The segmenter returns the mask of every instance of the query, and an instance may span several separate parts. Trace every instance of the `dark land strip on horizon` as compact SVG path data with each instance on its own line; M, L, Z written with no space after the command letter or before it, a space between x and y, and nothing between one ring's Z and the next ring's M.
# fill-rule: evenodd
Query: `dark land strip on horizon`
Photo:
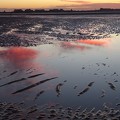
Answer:
M109 14L120 14L120 9L109 9L101 8L98 10L88 10L84 11L72 10L55 9L46 10L42 9L35 9L37 10L27 9L24 10L20 9L14 9L14 10L10 12L5 12L7 11L0 12L0 15L94 15L99 14L97 15L106 14L104 15Z

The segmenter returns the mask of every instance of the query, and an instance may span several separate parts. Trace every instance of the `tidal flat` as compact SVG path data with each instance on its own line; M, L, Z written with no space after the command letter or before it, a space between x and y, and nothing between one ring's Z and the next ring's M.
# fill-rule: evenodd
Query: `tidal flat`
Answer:
M71 120L97 119L99 120L120 119L120 112L119 114L120 106L120 69L119 65L120 55L120 15L89 15L59 16L51 15L47 16L31 15L2 15L0 18L0 103L0 112L1 120L14 119L22 119L22 118L30 120L37 119L41 119L45 120L50 119L54 120L58 119ZM10 114L9 112L13 110Z

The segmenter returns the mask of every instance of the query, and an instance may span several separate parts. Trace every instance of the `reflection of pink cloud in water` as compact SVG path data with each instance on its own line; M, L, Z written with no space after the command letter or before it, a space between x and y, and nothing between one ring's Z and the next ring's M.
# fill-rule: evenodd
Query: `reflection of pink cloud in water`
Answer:
M36 57L37 53L36 51L31 49L20 47L17 48L16 47L8 49L6 53L7 53L7 57L14 61L15 59L15 61L18 60L16 61L25 60L23 61L33 59Z
M39 54L39 52L36 50L25 47L12 47L7 49L1 50L0 49L0 54L1 54L0 58L2 59L0 59L2 62L3 60L5 64L9 64L11 66L15 67L15 69L26 69L27 73L30 74L44 72L46 73L46 77L53 76L58 76L58 72L57 71L52 69L48 69L48 67L40 62L35 63L37 62L34 60L38 57L40 57ZM40 55L44 56L43 57L43 58L48 56L47 52L44 52L44 50L41 54L41 51L40 50Z
M11 48L10 48L6 50L0 51L3 53L4 53L2 57L5 59L9 60L11 63L12 64L17 67L22 68L27 68L34 65L34 67L35 65L33 62L33 61L37 56L38 53L36 53L38 52L29 48L21 47L13 47Z
M78 43L88 44L91 45L100 46L104 46L109 44L109 40L111 39L106 38L102 39L96 40L98 39L92 40L87 39L89 40L77 40Z
M70 42L63 42L61 43L61 47L65 48L66 49L78 49L82 51L88 49L90 49L90 47L82 45L81 45L77 42L72 42L74 41Z
M98 39L93 40L89 39L85 40L80 40L67 42L63 42L61 43L61 47L65 48L66 49L78 49L82 51L87 50L92 48L93 47L89 45L101 46L105 46L109 44L110 40L109 38L103 38L105 39L100 39L96 40Z

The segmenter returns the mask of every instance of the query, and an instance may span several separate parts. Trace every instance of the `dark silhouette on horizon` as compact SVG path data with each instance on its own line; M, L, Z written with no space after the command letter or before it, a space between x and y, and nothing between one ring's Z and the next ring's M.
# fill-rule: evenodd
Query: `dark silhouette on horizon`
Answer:
M101 8L97 10L74 10L70 9L72 10L57 9L51 9L47 10L43 9L34 9L36 10L28 9L24 9L26 10L20 9L15 9L11 12L9 12L3 11L5 12L0 12L0 14L5 14L3 15L8 14L19 14L17 13L22 14L34 14L32 15L36 14L34 15L39 14L37 15L41 14L39 15L45 15L43 14L48 15L68 15L66 14L70 15L74 15L87 14L120 14L120 9L116 9L106 8Z

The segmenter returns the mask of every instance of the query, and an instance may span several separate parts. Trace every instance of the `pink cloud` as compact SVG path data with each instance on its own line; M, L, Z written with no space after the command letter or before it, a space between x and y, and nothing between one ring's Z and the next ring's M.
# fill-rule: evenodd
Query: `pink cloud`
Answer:
M57 8L70 9L83 10L93 10L103 8L109 8L120 9L120 3L91 3L86 1L86 3L84 3L81 1L82 4L76 4L66 5L60 6L56 6ZM70 0L66 0L68 1Z
M60 0L66 2L78 3L83 4L87 4L92 3L88 1L78 0Z

